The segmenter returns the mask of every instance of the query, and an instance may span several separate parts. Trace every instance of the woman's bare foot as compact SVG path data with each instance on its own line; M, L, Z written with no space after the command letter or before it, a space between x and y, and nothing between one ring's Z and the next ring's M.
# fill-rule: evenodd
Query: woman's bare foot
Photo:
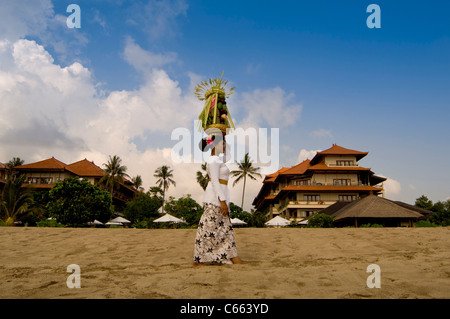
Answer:
M231 260L233 263L234 264L245 264L244 260L243 262L239 257L233 257L235 258L231 258Z

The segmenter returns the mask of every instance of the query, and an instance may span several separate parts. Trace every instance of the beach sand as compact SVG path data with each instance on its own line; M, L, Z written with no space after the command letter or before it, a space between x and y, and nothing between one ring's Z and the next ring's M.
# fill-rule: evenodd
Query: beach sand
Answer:
M0 298L140 298L247 299L350 298L450 298L450 228L418 228L302 229L278 228L270 229L234 228L239 256L248 263L241 265L193 266L193 252L196 229L112 229L40 228L0 227ZM381 270L381 288L368 288L366 282L369 275L366 268L371 264L378 264ZM66 271L69 264L77 264L80 268L81 288L68 289L66 281L71 274Z

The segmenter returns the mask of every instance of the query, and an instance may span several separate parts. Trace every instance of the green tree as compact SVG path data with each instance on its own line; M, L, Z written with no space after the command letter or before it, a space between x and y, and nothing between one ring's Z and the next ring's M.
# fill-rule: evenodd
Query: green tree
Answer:
M199 204L192 198L190 194L186 195L188 196L182 197L176 200L171 196L169 200L165 206L165 211L170 214L178 218L184 218L188 225L193 225L198 223L203 213L203 207Z
M143 192L144 188L142 186L143 182L142 179L140 175L138 175L134 177L133 176L132 181L134 189L138 191Z
M415 202L415 206L428 210L431 210L433 207L433 202L430 200L429 200L427 196L423 195L421 197L417 198Z
M127 202L123 212L125 216L125 218L129 220L133 223L140 221L149 220L149 219L159 217L158 209L162 206L162 200L157 197L152 197L147 194L143 193L139 193L133 200Z
M49 192L49 201L46 206L50 217L54 217L59 223L70 226L83 226L90 222L97 220L104 223L108 221L112 216L111 206L112 204L112 198L109 192L100 189L98 185L94 185L83 179L75 178L66 178L65 180L57 182L53 188Z
M238 165L238 169L236 170L231 171L231 175L238 178L233 182L233 186L235 186L242 178L244 182L243 187L243 189L241 207L242 209L243 207L246 182L247 177L251 178L252 180L256 180L256 176L261 178L262 176L261 174L257 172L259 168L253 167L253 165L247 152L244 157L244 160L239 163Z
M267 222L267 218L265 213L260 211L254 211L253 213L252 211L251 217L249 221L248 226L255 227L263 227L265 226L265 222Z
M6 178L15 179L15 176L20 173L13 167L18 166L19 166L24 164L24 160L23 160L18 157L13 157L13 159L9 161L6 165Z
M446 210L445 203L440 201L439 201L435 203L431 209L431 211L436 212L445 212Z
M448 200L444 202L444 204L445 210L450 211L450 199L448 199Z
M230 218L237 218L249 224L252 216L247 212L245 211L240 207L231 202L230 203Z
M2 218L10 224L19 219L30 212L30 206L33 202L32 194L28 191L21 187L24 181L25 177L24 175L13 178L11 174L9 177L3 190L0 202L0 210Z
M434 213L429 217L429 221L437 225L444 226L450 226L450 211L447 207L449 206L448 200L447 202L443 202L439 201L439 202L435 203L431 209Z
M320 213L314 215L310 218L308 220L308 227L317 228L332 228L334 220L332 216L325 214Z
M197 181L204 191L207 187L209 182L209 177L207 173L207 163L203 163L201 166L201 171L197 171L196 173L197 177Z
M105 169L104 168L105 175L100 179L100 183L105 182L106 188L109 189L111 196L113 195L113 189L122 183L125 177L130 178L126 173L127 167L120 164L122 163L121 158L116 155L112 156L114 157L109 156L109 160L108 163L104 163Z
M174 180L172 179L173 175L173 171L169 166L163 165L155 170L154 175L157 179L157 186L163 190L163 211L164 213L165 200L165 196L169 187L172 183L176 188L176 184Z
M156 186L151 186L153 187L150 187L148 192L146 193L150 196L153 197L157 197L161 199L162 200L163 191L160 187Z

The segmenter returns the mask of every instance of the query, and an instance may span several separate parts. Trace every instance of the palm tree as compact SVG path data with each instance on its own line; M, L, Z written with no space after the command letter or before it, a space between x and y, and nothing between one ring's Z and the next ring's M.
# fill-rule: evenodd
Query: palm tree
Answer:
M9 178L14 179L15 177L18 173L19 172L14 169L15 166L23 165L24 164L24 160L23 160L18 157L13 157L13 159L9 161L6 165L6 178Z
M161 199L163 198L158 196L158 195L162 196L163 195L163 191L160 187L156 186L151 186L153 187L150 187L148 192L146 193L151 197L156 197Z
M104 169L105 175L100 179L100 183L106 181L106 187L110 189L111 196L113 193L114 186L115 186L122 182L125 177L130 177L126 173L127 167L122 165L121 164L122 160L116 155L112 156L114 157L109 156L109 160L107 164L103 164L106 168Z
M164 212L165 195L171 183L172 184L176 187L176 182L172 179L173 175L172 173L173 171L169 166L163 165L155 170L155 172L154 177L158 178L157 183L158 187L162 188L163 194L163 201L162 212Z
M201 166L202 171L198 171L197 172L197 181L203 189L205 191L209 182L209 177L207 171L207 164L205 163L204 162ZM205 174L203 174L202 170L203 172L204 170Z
M262 178L262 175L256 171L260 170L259 169L259 167L253 167L248 153L246 153L243 161L241 161L238 165L238 170L231 171L232 176L238 178L234 181L233 186L234 186L243 178L244 182L243 186L243 190L241 208L243 209L244 198L246 182L247 176L253 180L256 180L255 176Z
M25 175L21 175L13 179L12 178L8 178L1 197L0 204L0 211L3 211L5 219L12 223L16 218L21 216L29 211L29 207L33 202L33 198L31 193L26 191L21 187L25 179Z
M138 175L132 178L133 186L135 189L141 192L143 192L144 188L142 187L143 181L142 183L142 179L140 175Z

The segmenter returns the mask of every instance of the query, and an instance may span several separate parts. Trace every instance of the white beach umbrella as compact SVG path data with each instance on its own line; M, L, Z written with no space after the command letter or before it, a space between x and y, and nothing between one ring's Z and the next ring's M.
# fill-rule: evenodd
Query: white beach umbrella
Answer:
M165 215L153 221L154 222L165 222L180 223L184 223L186 222L182 220L171 215L167 213Z
M246 225L247 223L237 218L234 218L230 220L233 226L234 225Z
M307 225L308 224L308 220L306 219L304 219L300 221L296 224L301 225Z
M265 225L270 226L286 226L290 224L291 223L290 221L283 218L279 216L277 216L265 223Z
M109 225L123 226L123 224L122 223L109 221L109 222L106 223L105 225L111 226Z
M88 225L102 225L104 224L97 220L92 221L94 222L89 222Z
M115 223L119 223L123 224L132 223L126 219L122 217L117 217L115 218L109 222Z

